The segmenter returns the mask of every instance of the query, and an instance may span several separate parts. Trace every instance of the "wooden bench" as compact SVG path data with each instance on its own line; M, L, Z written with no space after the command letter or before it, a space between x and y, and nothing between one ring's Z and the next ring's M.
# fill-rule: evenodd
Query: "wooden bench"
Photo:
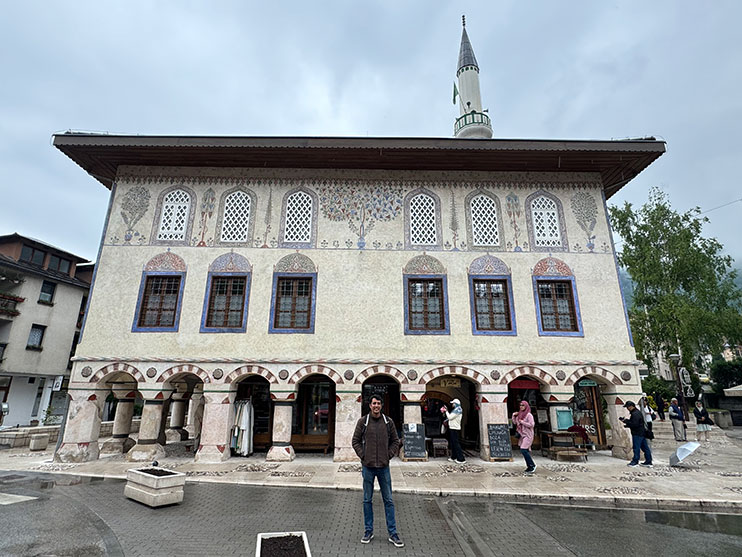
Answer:
M567 458L580 458L587 462L588 458L588 452L585 446L579 446L575 438L578 434L571 432L541 432L541 445L542 455L557 461Z

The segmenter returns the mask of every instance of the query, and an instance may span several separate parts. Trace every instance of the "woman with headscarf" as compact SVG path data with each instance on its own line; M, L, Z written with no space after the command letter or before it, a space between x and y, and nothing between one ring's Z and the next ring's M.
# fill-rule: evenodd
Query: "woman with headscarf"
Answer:
M519 411L512 414L512 421L516 428L518 438L518 444L527 466L525 474L530 475L535 472L536 466L532 458L530 450L534 437L535 421L531 412L529 403L526 401L521 401L519 407Z
M466 462L460 444L459 434L460 435L463 412L459 398L454 398L451 402L453 408L449 413L445 405L441 406L441 411L445 416L448 421L449 437L449 443L451 452L451 456L448 461L464 464Z
M702 442L702 436L705 436L705 441L710 442L710 436L711 426L714 424L709 415L708 410L704 407L702 402L700 400L696 402L693 412L697 423L696 431L697 441Z
M669 414L672 425L674 437L676 441L687 441L685 429L686 428L683 410L679 406L677 398L672 398L669 410Z

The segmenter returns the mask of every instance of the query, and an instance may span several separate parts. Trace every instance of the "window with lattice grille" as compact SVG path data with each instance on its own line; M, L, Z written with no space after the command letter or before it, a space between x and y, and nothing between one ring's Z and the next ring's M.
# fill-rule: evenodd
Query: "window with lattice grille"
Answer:
M277 283L275 304L274 329L309 329L311 325L312 298L313 291L311 278L280 278Z
M410 330L433 330L437 331L445 329L444 287L442 279L409 279L408 284L408 321Z
M146 277L146 281L142 298L141 298L138 324L138 328L174 327L176 322L181 282L181 276L164 275L151 275Z
M531 204L531 210L534 239L534 245L537 247L560 247L562 243L560 229L558 209L555 201L545 196L541 196L534 199Z
M190 196L186 191L180 190L174 190L166 195L163 201L160 223L157 239L169 241L180 241L184 240L188 221L191 201Z
M224 277L214 276L211 280L208 311L207 310L206 328L242 328L245 306L245 300L247 281L247 276L228 276Z
M313 203L311 196L304 191L298 191L288 197L286 207L284 241L290 243L311 243L311 234Z
M473 280L476 329L482 331L508 331L512 329L510 312L508 288L506 280L478 280Z
M248 229L251 207L251 200L249 195L243 191L236 191L227 196L225 201L224 214L221 235L221 242L246 242L248 239Z
M473 244L477 246L498 246L500 245L496 202L490 197L485 195L478 195L471 200L470 205L470 209Z
M436 245L438 242L436 226L436 206L433 198L425 194L420 194L413 197L410 201L410 243L414 245Z
M538 280L537 286L542 331L579 331L571 281L546 281Z

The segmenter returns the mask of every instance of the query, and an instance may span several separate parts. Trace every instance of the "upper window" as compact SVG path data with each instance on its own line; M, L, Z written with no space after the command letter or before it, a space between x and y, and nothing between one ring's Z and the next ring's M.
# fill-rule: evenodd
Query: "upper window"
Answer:
M536 251L566 251L568 245L561 202L554 196L545 192L536 192L527 198L526 203L529 234L532 249Z
M223 219L221 230L221 241L227 243L246 243L249 239L249 227L252 205L252 200L250 195L241 189L228 194L224 200Z
M178 330L185 278L185 263L183 259L171 252L166 252L153 257L145 266L142 276L132 332L174 332Z
M471 234L471 245L479 247L496 247L500 246L500 237L498 217L498 207L494 198L485 194L477 194L469 202Z
M288 196L286 201L285 224L283 239L287 243L292 243L307 244L311 242L312 234L313 200L311 196L304 191L298 191Z
M46 304L52 304L54 297L56 287L55 283L48 281L43 281L38 302Z
M61 273L68 274L71 266L71 261L54 255L50 255L48 269L61 272Z
M246 331L247 313L251 272L252 268L248 260L240 255L232 252L220 256L210 265L201 326L201 332L242 332Z
M438 241L436 226L436 208L434 199L430 196L425 194L419 194L410 199L410 242L414 245L436 245Z
M501 259L488 254L475 259L468 268L470 293L470 304L472 320L472 333L476 335L515 335L516 331L510 270Z
M42 344L45 332L46 326L35 324L33 324L31 328L30 333L28 339L26 348L30 350L42 350Z
M22 247L20 260L31 263L38 266L42 266L45 258L46 252L27 245L23 245Z
M181 189L176 189L166 194L163 200L159 229L157 235L157 240L168 241L182 241L186 240L186 235L190 213L191 197L189 193Z
M449 329L447 291L447 279L444 268L438 260L428 255L415 256L404 268L404 282L405 296L404 300L405 318L405 334L449 334Z
M570 268L562 261L551 257L547 257L536 264L533 273L533 283L537 314L539 334L543 336L583 336L583 332L575 279Z
M275 267L271 305L271 317L269 325L269 333L313 333L315 320L317 274L315 264L307 257L298 253L294 253L282 258Z

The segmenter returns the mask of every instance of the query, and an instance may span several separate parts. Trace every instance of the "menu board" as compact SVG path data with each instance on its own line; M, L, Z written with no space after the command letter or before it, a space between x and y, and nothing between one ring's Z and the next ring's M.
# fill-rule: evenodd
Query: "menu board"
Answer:
M490 458L497 459L512 459L512 454L510 433L508 424L487 424L489 445Z
M427 458L427 453L425 447L425 437L423 424L411 424L405 423L403 426L404 445L403 446L405 458L416 458L423 459Z

